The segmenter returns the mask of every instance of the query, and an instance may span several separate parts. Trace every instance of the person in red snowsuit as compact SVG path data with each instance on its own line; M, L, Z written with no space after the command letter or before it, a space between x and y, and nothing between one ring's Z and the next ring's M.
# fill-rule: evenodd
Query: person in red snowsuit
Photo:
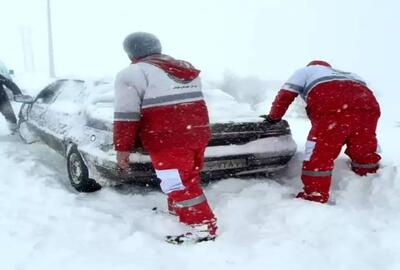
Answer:
M171 238L182 242L188 237L196 237L200 234L203 241L215 238L217 229L216 220L200 185L200 172L203 168L204 152L211 136L207 107L203 98L201 82L199 75L200 71L196 69L188 62L176 59L161 53L161 44L157 37L149 33L137 32L127 36L124 42L124 48L132 62L130 66L122 70L116 77L115 84L114 143L119 166L124 169L128 168L129 156L130 152L134 151L135 141L139 138L144 147L150 155L152 163L158 177L161 181L160 187L168 196L168 204L170 212L176 213L180 221L190 226L191 232Z
M343 145L346 145L346 154L350 157L352 170L357 174L362 176L368 173L374 173L378 170L381 157L377 152L377 142L376 133L377 123L380 116L380 107L374 95L363 80L356 74L333 69L329 63L316 60L311 62L305 67L295 72L283 86L273 102L267 121L273 123L281 120L289 106L299 94L307 103L306 111L312 125L307 140L301 178L305 189L296 196L299 198L324 203L329 200L329 192L334 161L338 156Z

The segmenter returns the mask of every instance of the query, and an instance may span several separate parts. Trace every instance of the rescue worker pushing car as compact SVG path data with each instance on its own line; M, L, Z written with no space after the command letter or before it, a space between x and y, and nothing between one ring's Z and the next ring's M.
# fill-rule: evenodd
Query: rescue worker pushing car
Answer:
M328 202L334 161L338 156L343 145L346 145L346 154L350 157L352 170L359 175L365 175L369 173L374 173L378 170L381 157L377 152L377 142L376 133L377 123L380 116L380 107L373 93L367 86L364 80L355 74L334 69L328 62L314 60L305 67L296 71L282 87L274 101L266 121L272 124L281 120L289 106L299 94L307 103L306 111L312 125L307 140L301 178L305 189L296 196L299 198L324 203Z
M20 89L12 80L9 74L8 70L0 61L0 111L4 116L8 124L9 129L12 134L16 133L17 125L17 120L5 89L5 87L11 91L14 96L22 96L22 93Z
M157 37L149 33L137 32L127 36L123 43L124 49L132 63L118 74L115 81L114 145L117 152L117 159L119 166L123 169L127 169L129 165L129 154L134 150L135 142L139 136L141 142L150 155L157 176L161 181L160 187L168 196L168 204L170 212L176 213L182 223L189 225L186 233L174 236L167 236L166 241L174 243L180 243L188 241L196 242L210 240L216 237L216 220L200 185L200 172L203 166L204 152L211 135L207 108L203 98L201 82L199 75L200 71L196 69L188 62L175 59L167 55L161 54L161 44Z

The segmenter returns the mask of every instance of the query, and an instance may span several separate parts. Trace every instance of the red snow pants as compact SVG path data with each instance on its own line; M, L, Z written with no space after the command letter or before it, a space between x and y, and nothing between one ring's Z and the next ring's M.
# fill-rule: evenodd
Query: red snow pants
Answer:
M311 119L312 127L309 133L308 138L303 165L301 178L304 185L304 192L299 194L298 197L311 196L306 199L322 202L327 202L329 198L329 192L334 161L340 153L342 146L346 145L346 153L351 159L352 170L359 175L363 175L376 172L379 166L378 163L381 158L377 153L377 141L376 134L377 122L380 115L380 111L363 110L345 111L318 115Z
M204 157L205 145L200 147L195 145L192 147L173 147L155 152L150 152L152 163L156 171L158 177L161 181L161 188L168 196L168 203L170 212L174 212L178 215L180 222L190 225L194 225L207 224L210 234L215 235L217 229L215 217L207 201L200 184L200 172L203 167L204 161Z

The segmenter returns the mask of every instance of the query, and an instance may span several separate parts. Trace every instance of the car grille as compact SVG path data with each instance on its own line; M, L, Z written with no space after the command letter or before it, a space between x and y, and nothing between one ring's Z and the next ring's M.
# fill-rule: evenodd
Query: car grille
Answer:
M262 122L231 123L215 124L211 124L212 136L209 142L208 146L240 145L263 138L290 135L291 133L288 123L284 120L274 125L269 126ZM101 130L109 130L103 122L99 121L92 121L90 125ZM113 148L113 144L104 144L99 147L106 152ZM146 154L140 145L141 144L137 141L139 145L135 147L136 151Z
M237 123L233 123L213 124L211 128L212 128L212 137L208 145L209 146L216 146L237 144L245 144L252 141L263 138L280 136L287 135L291 134L289 126L287 122L283 120L283 121L271 126L267 125L263 122Z

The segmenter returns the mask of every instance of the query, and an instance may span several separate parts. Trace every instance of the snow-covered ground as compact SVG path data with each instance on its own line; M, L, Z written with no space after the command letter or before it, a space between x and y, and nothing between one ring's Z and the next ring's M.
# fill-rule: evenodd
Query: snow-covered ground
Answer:
M165 196L158 192L131 188L124 190L105 188L96 194L79 194L70 187L66 174L65 160L42 144L25 145L15 136L9 136L4 119L0 117L0 269L11 270L40 269L94 269L98 270L121 269L203 269L308 269L353 269L400 269L400 177L398 172L400 153L397 141L400 136L400 127L395 119L388 118L385 108L394 108L393 101L386 99L382 105L384 113L378 130L383 158L383 169L376 175L360 178L347 169L346 158L343 154L336 162L331 204L325 205L294 199L293 195L302 187L299 179L302 151L309 125L305 119L294 117L289 119L294 137L299 146L299 151L289 165L288 170L275 179L228 179L206 186L205 191L218 218L221 236L214 242L207 242L192 246L174 246L163 242L163 235L178 232L183 228L170 216L153 212L151 207L165 208Z

